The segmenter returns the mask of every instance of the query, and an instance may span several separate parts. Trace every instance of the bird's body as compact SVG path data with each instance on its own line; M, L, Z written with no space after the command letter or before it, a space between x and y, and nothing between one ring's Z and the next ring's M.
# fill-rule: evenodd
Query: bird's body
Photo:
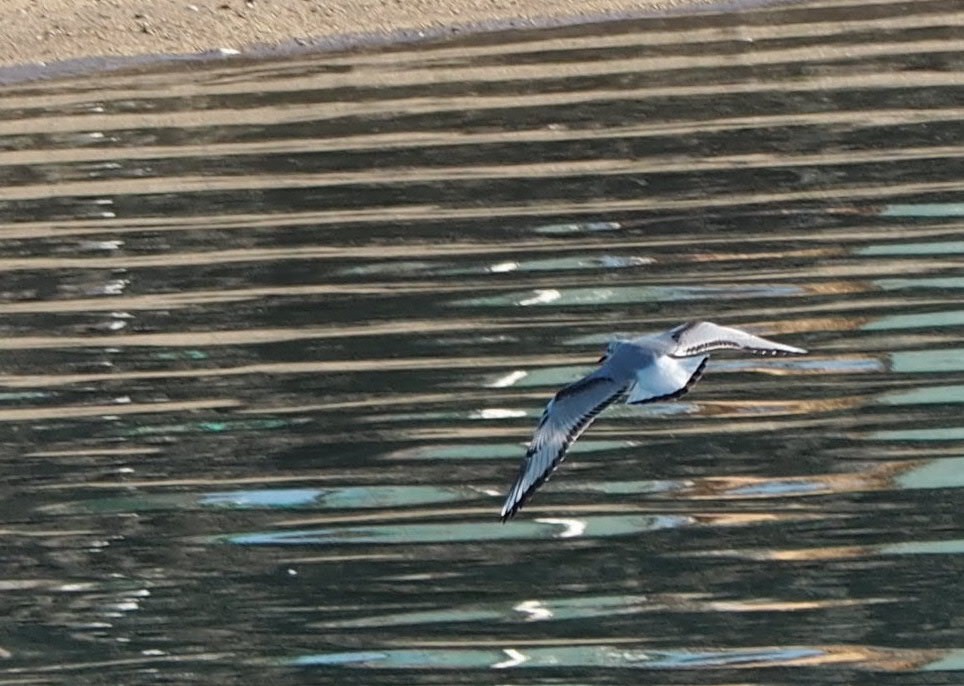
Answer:
M623 397L630 405L678 398L687 392L703 373L711 352L726 349L737 349L760 355L806 354L805 350L771 341L734 328L720 326L709 322L689 322L665 332L611 342L597 369L582 379L562 389L548 404L539 422L520 469L502 508L501 517L504 522L513 516L562 461L568 448L602 410Z

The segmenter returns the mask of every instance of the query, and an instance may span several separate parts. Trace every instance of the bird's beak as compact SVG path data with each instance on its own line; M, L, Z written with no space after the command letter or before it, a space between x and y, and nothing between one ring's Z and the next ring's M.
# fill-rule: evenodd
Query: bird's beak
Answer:
M598 359L596 364L602 364L608 357L609 356L605 354Z

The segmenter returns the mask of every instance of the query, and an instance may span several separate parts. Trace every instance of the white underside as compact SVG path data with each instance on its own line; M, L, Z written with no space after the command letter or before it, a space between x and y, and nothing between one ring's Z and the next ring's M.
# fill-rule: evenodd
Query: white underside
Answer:
M635 383L626 399L626 403L636 403L674 394L684 388L703 362L705 356L674 358L665 355L656 358L654 363L637 372Z

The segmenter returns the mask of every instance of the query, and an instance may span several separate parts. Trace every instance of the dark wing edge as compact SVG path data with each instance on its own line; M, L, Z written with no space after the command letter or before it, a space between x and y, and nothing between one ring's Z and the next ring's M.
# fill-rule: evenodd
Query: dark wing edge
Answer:
M543 471L528 487L524 487L529 470L531 458L544 446L536 443L536 436L528 448L517 475L503 505L500 517L502 524L514 517L540 486L547 481L556 468L564 461L567 450L596 417L600 413L626 393L625 385L599 402L585 414L570 428L549 465ZM559 392L554 398L553 403L599 382L612 383L613 379L597 377L577 382ZM545 424L549 417L550 408L547 407L537 427L537 431Z
M756 355L772 357L807 354L807 350L766 339L736 328L720 326L712 322L698 321L690 321L671 330L670 335L681 347L671 355L677 357L695 356L716 350L740 350ZM687 345L683 342L686 334L695 333L701 328L710 330L716 333L716 337ZM774 347L757 347L753 344L760 344ZM728 335L732 338L721 337Z
M722 340L714 340L691 346L674 354L673 357L687 357L705 353L709 351L724 350L740 350L755 355L771 357L783 357L787 356L807 354L807 351L803 349L793 350L781 350L769 348L756 348L739 345L730 341Z

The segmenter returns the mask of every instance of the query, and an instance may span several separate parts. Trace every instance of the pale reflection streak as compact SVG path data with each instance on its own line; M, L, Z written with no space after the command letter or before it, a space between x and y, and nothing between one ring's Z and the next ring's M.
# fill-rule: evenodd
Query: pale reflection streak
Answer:
M126 415L152 413L173 413L177 412L219 409L233 409L240 405L240 401L229 399L211 399L192 401L168 401L153 403L66 406L62 405L47 407L14 408L0 409L0 422L19 422L54 419L71 419L93 417L107 418Z
M528 412L524 410L520 410L507 408L494 408L490 407L468 412L466 416L470 419L492 420L505 419L513 419L528 416Z
M762 561L787 562L844 560L853 559L869 560L882 557L912 555L942 555L955 556L964 553L964 539L937 539L918 541L901 541L881 544L852 546L816 546L805 548L766 549L762 548L719 549L707 551L684 552L676 553L677 557L690 557L729 558Z
M332 514L294 519L290 518L274 523L274 530L225 535L218 541L243 546L293 546L335 544L363 544L372 543L406 545L435 543L441 541L549 540L559 537L558 524L546 524L544 519L521 520L509 528L492 519L492 507L463 507L457 508L394 509L367 513ZM567 511L588 513L581 521L585 526L585 536L601 538L634 535L638 533L686 527L736 527L842 518L842 516L803 512L775 513L731 513L706 511L691 513L652 514L652 508L627 506L621 507L568 506ZM449 527L433 522L441 517L449 517ZM364 527L342 527L342 525L368 524Z
M374 223L394 223L402 219L426 221L459 218L452 213L466 210L433 206L407 205L402 207L315 211L289 211L266 215L241 212L230 215L193 214L188 217L141 217L99 221L95 218L67 219L56 221L28 221L0 226L0 235L9 238L32 238L49 235L63 238L90 235L141 233L145 231L168 232L196 231L198 226L222 232L242 232L247 230L339 225L363 226ZM777 243L811 242L834 245L842 242L878 240L881 232L891 229L889 225L866 224L860 227L837 227L810 234L781 235L748 229L737 236L707 236L700 241L704 246L753 243L762 240ZM472 253L483 255L515 254L524 249L534 253L557 252L558 246L537 242L514 241L510 244L432 244L423 246L421 252L429 250L438 255ZM411 258L410 249L387 245L376 246L340 246L339 250L349 257L384 257ZM638 241L623 242L612 240L607 242L607 250L653 246L687 246L687 239L664 235L647 239L643 245ZM522 222L524 217L539 217L534 207L501 207L504 217ZM915 235L920 237L945 236L954 226L915 227ZM575 215L594 214L602 217L607 213L604 207L573 205L568 209ZM592 251L593 244L572 242L568 246L577 250ZM837 212L851 212L850 205Z
M90 670L103 670L113 668L119 668L142 667L146 669L153 665L175 664L180 665L190 665L196 663L219 663L235 657L233 653L207 651L195 653L188 655L170 655L153 651L149 651L141 657L106 660L95 660L79 662L64 661L34 665L28 668L13 667L4 669L2 673L11 675L28 674L44 674L55 673L82 674ZM37 683L32 681L23 681L19 680L14 683ZM0 647L0 656L5 652Z
M485 621L500 621L512 623L551 622L566 622L631 615L674 613L682 614L699 613L742 614L777 613L810 613L843 608L849 608L899 602L897 598L881 597L867 597L840 599L794 600L775 598L723 599L710 594L682 594L658 593L646 596L635 595L605 596L563 596L523 601L510 607L498 603L446 606L433 609L383 614L374 614L317 623L314 627L327 630L348 628L395 627L415 627L423 625L450 624ZM553 641L533 637L524 643L528 645L552 645Z
M801 476L759 477L754 476L700 477L681 481L595 482L573 485L561 480L556 487L561 489L598 491L614 494L647 494L650 498L671 499L675 501L740 500L785 500L789 498L809 498L828 495L865 492L955 488L964 487L964 459L955 455L933 459L899 460L869 464L864 470Z
M513 385L520 380L527 376L528 372L524 370L516 370L506 374L491 382L486 384L489 388L505 388Z
M599 88L583 91L566 89L558 92L515 92L509 95L459 94L443 98L415 95L388 100L336 100L327 103L323 111L316 104L286 103L284 107L260 106L227 109L212 107L205 111L205 125L213 126L263 125L265 121L316 122L345 117L397 115L400 111L412 114L452 111L471 112L511 106L515 108L543 108L555 105L572 106L596 102L629 100L636 101L677 96L719 95L721 86L715 82L678 85L649 85L635 88ZM728 93L748 95L789 91L799 93L862 88L884 90L927 86L957 86L956 74L936 71L907 73L887 71L879 73L807 75L791 80L752 79L725 84ZM0 135L89 133L126 128L151 128L156 125L157 112L85 115L64 114L0 122ZM665 66L667 60L679 61L681 66L719 66L719 55L711 54L703 57L688 57L580 62L578 67L606 75L619 68L638 71ZM946 41L917 41L887 44L885 50L907 54L923 53L946 45ZM195 110L167 111L164 116L166 126L191 128L196 122ZM540 65L535 68L515 66L512 72L520 78L536 78L549 75L546 66ZM880 45L835 47L848 58L867 49L880 52ZM764 64L772 59L773 54L746 52L742 59ZM787 54L795 52L806 62L813 54L812 48L779 51ZM487 69L498 80L505 79L505 69L501 67ZM466 68L452 74L462 83L471 70Z
M692 485L677 492L678 496L694 499L743 499L824 495L830 493L842 493L864 491L891 490L897 486L896 478L929 465L929 461L920 460L877 464L870 465L865 471L776 478L748 477L706 477L693 480Z
M110 490L120 488L181 488L208 489L250 485L255 487L270 484L302 483L307 482L330 481L344 478L344 474L338 475L326 475L313 472L279 475L262 474L257 476L225 478L217 479L209 477L181 478L132 479L128 478L112 480L92 480L81 483L62 483L38 485L33 488L38 491L81 490Z
M643 670L754 669L781 667L809 667L828 668L842 666L861 671L906 672L940 669L954 669L955 659L960 660L958 650L936 649L890 648L857 644L793 645L763 645L756 647L712 649L682 647L671 649L630 646L640 643L639 639L626 641L615 640L595 642L583 639L547 642L516 642L516 646L527 645L524 653L517 648L481 647L479 642L450 641L392 642L393 647L374 651L305 655L292 659L291 664L304 667L334 665L372 669L444 669L540 668L544 669L601 668L626 668Z
M964 119L964 108L919 109L894 109L885 110L776 114L763 114L752 117L722 117L696 122L681 121L648 122L644 125L615 126L603 129L498 131L494 133L475 131L415 131L380 133L374 132L363 135L344 134L334 138L303 138L253 142L237 141L229 143L207 142L201 147L186 143L178 147L150 146L123 149L123 157L128 163L140 160L224 157L300 153L307 147L317 152L340 152L370 150L404 150L413 148L535 142L586 141L626 138L633 139L671 137L700 133L773 128L787 126L822 126L835 124L877 126L952 121ZM35 165L55 163L83 163L110 162L117 159L117 147L0 151L0 165ZM0 227L0 234L15 237L23 230L22 225ZM264 221L272 221L272 217L260 217ZM799 236L804 241L815 237ZM787 240L775 235L774 240Z
M625 200L616 199L547 201L540 205L530 204L493 205L485 207L448 207L436 205L392 205L371 209L333 210L315 213L314 225L354 223L369 221L392 222L422 220L426 221L488 219L495 215L510 218L537 217L552 214L590 215L599 216L609 213L627 212L680 211L704 211L769 203L778 204L802 201L820 201L837 200L848 203L892 197L893 193L952 193L958 190L957 182L935 181L931 182L905 182L899 186L883 186L877 185L796 190L777 192L732 193L698 198L652 198ZM3 260L0 264L8 261L20 268L28 268L29 261ZM183 228L196 229L202 218L193 218L190 225ZM247 214L239 213L239 218L231 222L234 227ZM226 221L222 215L217 221ZM86 233L103 233L99 230Z
M406 507L410 509L353 514L333 514L290 518L275 524L279 527L290 528L326 524L384 520L388 517L399 520L415 520L445 516L486 516L490 510L484 507L424 508L428 504L481 497L501 497L501 490L449 487L362 485L349 487L341 485L308 487L310 483L327 480L314 473L273 479L277 483L296 480L301 488L210 491L228 485L244 485L239 481L214 482L202 480L123 481L124 487L155 488L190 485L209 489L198 495L180 494L176 496L143 494L134 501L117 504L135 510L164 508L193 509L206 505L252 509L274 509L280 507L305 507L309 509L340 510L392 508ZM660 508L666 498L678 502L716 500L763 500L811 497L832 494L889 490L952 488L964 486L962 459L949 457L932 460L903 461L869 468L866 472L778 478L740 477L707 477L679 482L624 482L606 483L560 482L561 492L586 491L621 495L644 494L649 502L604 507L569 505L566 511L595 512L645 512ZM773 522L773 513L734 514L676 510L692 524L723 526ZM537 517L532 521L563 528L551 530L551 538L577 537L586 534L587 520L572 518ZM353 480L369 480L374 476L360 471ZM88 484L94 488L119 484L115 482ZM112 506L100 502L98 510L110 511ZM549 511L553 508L535 506L535 511ZM110 454L140 454L136 449L127 452ZM76 451L76 455L87 455L86 451Z
M132 195L147 193L189 193L203 191L271 190L281 188L324 188L356 185L362 183L435 183L454 180L475 181L512 178L548 180L578 175L609 176L629 174L674 173L696 171L725 171L737 166L746 169L775 169L812 166L818 164L843 166L895 160L939 160L955 157L961 149L955 146L932 146L924 148L908 148L860 151L848 150L838 154L800 155L783 154L778 157L761 154L714 156L680 161L675 157L663 158L652 156L643 161L629 159L573 160L554 162L446 167L407 167L381 170L369 168L363 171L309 174L275 174L267 176L177 176L142 178L110 177L109 172L94 180L62 180L57 186L58 193L67 196L83 196L103 192L105 182L109 182L113 194ZM0 200L24 200L50 196L50 186L41 184L0 187Z
M534 521L541 523L559 525L563 527L556 537L562 539L579 537L585 533L587 526L586 522L578 519L546 518L536 518Z
M6 271L39 270L165 268L175 265L179 267L223 265L277 260L290 261L321 260L343 261L355 257L373 257L381 259L391 259L392 251L387 248L379 251L369 248L364 250L328 246L324 247L301 247L296 249L261 247L247 249L219 250L141 255L70 257L0 257L0 268ZM379 294L379 284L356 283L340 285L327 284L286 287L278 289L283 294L300 294L299 288L307 289L303 293L371 292ZM446 251L434 248L436 256L466 254L452 249ZM503 251L494 248L483 252L476 247L470 254L496 254ZM445 283L455 291L467 289L454 282ZM438 288L439 284L432 282L422 284L423 289ZM416 288L413 283L408 288Z
M545 289L543 290L536 290L532 296L523 298L518 301L518 305L522 306L526 306L538 304L546 304L554 302L560 299L561 295L560 291L556 289Z
M507 658L506 660L494 663L490 666L494 669L501 669L515 667L522 665L529 659L526 655L512 648L505 648L503 651Z
M120 448L110 448L95 446L65 450L41 450L25 453L23 457L37 457L58 458L65 457L126 456L158 454L164 452L161 448L145 446L128 445Z
M453 369L503 367L520 361L520 357L504 358L494 357L480 358L421 357L402 360L389 358L378 360L350 360L253 364L234 367L204 368L190 370L172 369L160 371L119 371L112 373L104 373L45 375L0 375L0 385L11 387L48 387L82 383L159 379L225 377L256 374L272 375L305 374L339 372L361 372ZM570 356L533 356L531 362L561 363L571 361ZM184 340L183 335L175 334L169 340L180 340L182 345L199 346L198 340ZM138 345L138 340L125 341L120 337L110 346ZM150 334L140 339L149 345ZM155 344L169 347L169 342Z
M356 86L359 70L363 72L365 84L388 86L416 85L429 81L439 84L469 80L494 84L509 79L524 79L538 85L542 79L552 79L568 73L595 74L603 77L628 71L644 73L653 71L724 68L716 54L687 54L649 56L644 53L627 59L616 54L605 60L581 60L574 65L567 61L533 64L526 60L495 65L466 63L459 57L459 69L421 59L403 65L392 63L390 69L365 69L362 62L352 62L352 69L346 73L311 73L300 80L279 78L277 83L267 80L258 80L258 88L283 95L296 84L300 88L331 89ZM210 107L211 119L223 125L234 123L262 123L266 121L309 121L319 117L318 109L286 101L284 109L268 106L227 109ZM147 117L155 108L140 112L68 114L41 118L49 124L49 131L88 131L95 128L119 129L145 126ZM887 44L839 43L830 40L820 54L820 59L853 59L856 55L868 58L881 53L910 55L939 49L947 43L937 40L921 40ZM439 108L439 103L410 97L352 103L340 100L327 102L324 114L330 117L384 112L394 104L394 111L414 111L426 106ZM781 46L745 51L740 59L760 67L783 62L808 62L814 59L813 49ZM858 74L821 75L826 89L843 87L840 82L851 83L850 88L859 87ZM189 126L183 111L164 112L167 126ZM450 97L444 99L466 101L466 107L482 107L495 98L477 94L475 99ZM154 92L142 88L133 94L135 101L154 98ZM731 89L761 87L753 80L728 84ZM228 96L237 92L239 85L211 85ZM818 79L800 77L791 83L803 89ZM784 31L790 35L801 36L798 32L817 25L805 24ZM789 84L777 81L763 81L769 89L787 88ZM642 93L662 92L669 89L652 85ZM692 92L697 86L675 87L674 91ZM584 41L599 50L605 44L599 41ZM220 120L228 113L236 114L237 120ZM859 74L868 82L878 73ZM944 19L953 23L954 13L946 13ZM526 99L526 106L538 106L542 104ZM600 88L592 93L604 92L610 97L617 97ZM68 127L71 121L78 121L80 127ZM583 95L566 90L565 96ZM42 102L57 102L48 95ZM59 113L66 111L62 106L52 110ZM111 98L120 98L119 93L111 93ZM164 91L163 96L170 99L171 93ZM817 35L827 35L824 30L818 30ZM708 35L703 32L682 35ZM931 74L923 72L920 79Z
M708 432L735 434L769 433L779 428L783 431L839 427L839 419L835 416L788 418L792 415L780 416L779 420L772 418L762 418L758 414L738 415L728 418L712 418L714 423L708 424L710 417L698 418L684 421L675 415L672 422L672 435L677 436L702 436ZM470 426L452 427L427 427L409 426L404 423L411 418L400 417L394 430L398 437L426 442L477 439L507 438L518 439L520 443L531 435L531 426L524 429L488 425L483 428L474 428ZM663 422L649 422L641 426L638 416L634 416L635 422L632 428L632 442L642 443L647 439L666 439L668 425ZM612 428L609 422L593 427L593 436L599 439L626 440L625 426L621 429ZM362 420L363 423L379 423L380 417L370 417Z
M252 374L293 374L356 371L375 371L504 367L510 362L508 358L490 357L474 359L427 358L368 360L348 360L321 362L269 363L236 367L164 370L160 371L121 371L106 373L47 375L0 375L0 384L10 387L47 387L103 381L124 381L149 379L225 377ZM0 348L15 349L35 349L42 348L83 347L149 346L158 347L227 345L307 338L350 335L346 332L316 332L297 330L256 332L218 332L175 334L139 334L104 337L93 336L74 339L28 337L0 340ZM543 364L557 364L568 361L570 357L545 355L531 360ZM526 362L525 358L513 357L511 362Z
M554 615L553 611L539 600L527 600L515 605L512 609L517 612L525 615L525 621L540 621L552 619Z

